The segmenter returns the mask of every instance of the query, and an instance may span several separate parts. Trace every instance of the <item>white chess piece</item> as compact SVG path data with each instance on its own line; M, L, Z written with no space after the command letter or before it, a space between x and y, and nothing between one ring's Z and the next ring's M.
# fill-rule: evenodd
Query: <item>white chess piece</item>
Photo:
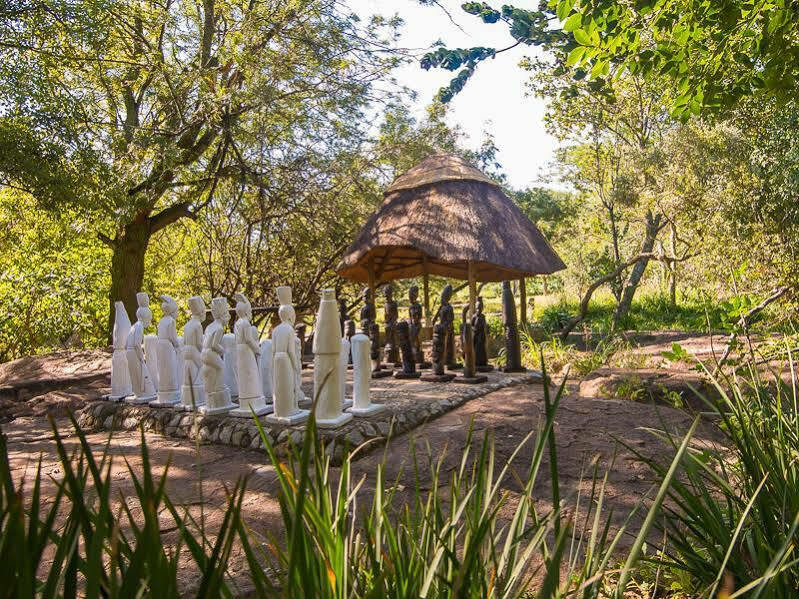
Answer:
M344 337L341 338L341 348L339 358L339 381L341 390L342 404L342 410L345 410L353 405L352 399L348 399L346 396L346 388L347 368L350 352L350 341Z
M338 306L333 289L323 289L322 296L316 318L313 341L314 365L314 395L316 403L316 423L319 428L336 428L352 420L352 414L342 412L342 403L339 361L340 363L342 333L339 319Z
M203 330L202 323L205 317L206 307L201 296L193 296L187 301L193 317L185 325L183 333L183 367L182 374L181 407L185 410L190 410L205 403L205 393L203 380L201 374L202 363L201 356L203 345Z
M273 360L272 343L270 339L266 339L261 342L261 351L259 361L259 365L261 374L263 390L263 394L267 403L272 403L273 399L273 387L272 364Z
M235 401L239 394L238 385L237 363L236 342L235 334L231 333L224 333L222 340L222 346L224 350L224 357L225 367L224 371L225 383L230 392L231 398Z
M126 355L133 395L127 398L126 402L137 404L149 403L156 397L154 385L149 370L143 346L145 339L144 331L150 326L152 319L152 313L149 307L149 298L146 293L136 293L138 307L136 314L137 320L131 328L126 339Z
M144 348L145 356L149 371L150 377L156 390L158 389L158 383L159 379L158 374L158 363L157 352L158 340L157 335L149 334L144 336Z
M231 416L250 418L254 415L261 416L272 412L272 408L266 404L263 392L263 387L259 365L260 349L257 334L257 329L251 325L252 311L250 303L244 294L237 293L235 297L236 301L236 312L238 317L234 326L234 332L236 344L237 371L239 398L239 407L231 411Z
M131 324L122 301L116 301L115 306L115 319L113 329L113 351L111 367L111 391L107 399L114 401L119 401L133 393L127 361L126 352L126 340L131 328Z
M172 407L180 402L180 391L178 363L178 354L181 350L176 325L176 318L178 311L178 305L170 296L162 295L162 310L164 314L157 326L157 349L158 371L157 400L150 402L153 407Z
M371 403L370 396L371 372L371 339L362 333L358 333L351 338L353 365L353 405L348 411L356 416L368 416L377 414L386 410L386 405Z
M296 380L294 363L296 359L294 342L295 332L292 323L294 316L294 308L289 304L281 304L278 313L281 323L272 332L271 344L272 360L273 413L265 417L266 421L273 424L292 425L305 421L309 415L309 411L299 408L296 404L296 395L295 390Z
M206 415L210 415L226 413L237 406L232 403L229 390L225 384L225 373L224 350L222 346L222 341L225 327L230 318L227 300L221 297L212 299L211 312L214 320L207 328L203 337L202 364L202 373L206 397L206 404L199 407L198 411Z

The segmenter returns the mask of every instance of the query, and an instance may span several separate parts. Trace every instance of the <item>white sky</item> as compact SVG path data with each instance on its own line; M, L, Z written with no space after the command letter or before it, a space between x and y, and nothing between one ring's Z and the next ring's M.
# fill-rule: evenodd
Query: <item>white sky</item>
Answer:
M512 187L519 188L539 184L557 187L558 183L547 179L547 165L552 161L557 142L545 132L543 121L545 102L535 97L525 97L525 84L529 75L517 66L521 58L537 54L537 48L519 46L479 65L465 87L450 103L450 125L458 124L469 137L469 146L478 147L486 129L492 132L499 151L499 159ZM347 0L352 10L363 18L376 14L387 16L398 14L405 22L399 44L403 47L424 50L440 39L450 48L480 46L503 48L514 43L504 23L486 24L460 9L461 0L440 0L459 27L438 6L422 6L415 0ZM416 62L399 69L396 73L399 83L417 91L418 97L414 110L417 117L424 116L424 109L432 100L439 88L447 84L455 73L440 69L423 70Z

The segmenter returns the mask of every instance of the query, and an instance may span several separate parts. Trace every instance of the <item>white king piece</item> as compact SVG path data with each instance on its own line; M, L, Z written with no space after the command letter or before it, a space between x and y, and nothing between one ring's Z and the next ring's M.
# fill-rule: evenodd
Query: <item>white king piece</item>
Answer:
M114 401L119 401L133 393L129 373L126 354L126 340L131 328L131 324L122 301L116 301L115 306L115 319L113 329L113 351L111 369L111 391L107 399Z
M340 372L339 361L341 353L341 341L342 335L334 289L324 289L316 319L313 342L314 364L314 395L319 397L316 401L316 424L321 428L336 428L352 420L352 414L342 412L342 388L340 382Z

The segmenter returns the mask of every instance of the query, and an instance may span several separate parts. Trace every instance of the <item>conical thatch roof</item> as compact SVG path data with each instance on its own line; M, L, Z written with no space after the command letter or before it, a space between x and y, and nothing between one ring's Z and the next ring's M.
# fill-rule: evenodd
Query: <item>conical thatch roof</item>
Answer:
M550 274L566 267L535 226L489 177L462 158L451 154L434 154L401 175L386 189L384 202L366 223L338 266L338 273L352 280L365 282L369 280L369 263L372 262L377 282L414 277L425 273L466 280L468 261L472 261L477 281L498 281L539 274Z

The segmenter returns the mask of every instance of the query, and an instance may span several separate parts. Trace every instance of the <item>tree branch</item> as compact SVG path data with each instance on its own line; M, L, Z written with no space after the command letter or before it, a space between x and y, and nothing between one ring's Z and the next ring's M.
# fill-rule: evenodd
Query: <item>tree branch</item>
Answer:
M191 211L189 202L181 202L165 209L150 218L150 232L153 234L171 224L182 218L189 218L193 219L197 216Z

